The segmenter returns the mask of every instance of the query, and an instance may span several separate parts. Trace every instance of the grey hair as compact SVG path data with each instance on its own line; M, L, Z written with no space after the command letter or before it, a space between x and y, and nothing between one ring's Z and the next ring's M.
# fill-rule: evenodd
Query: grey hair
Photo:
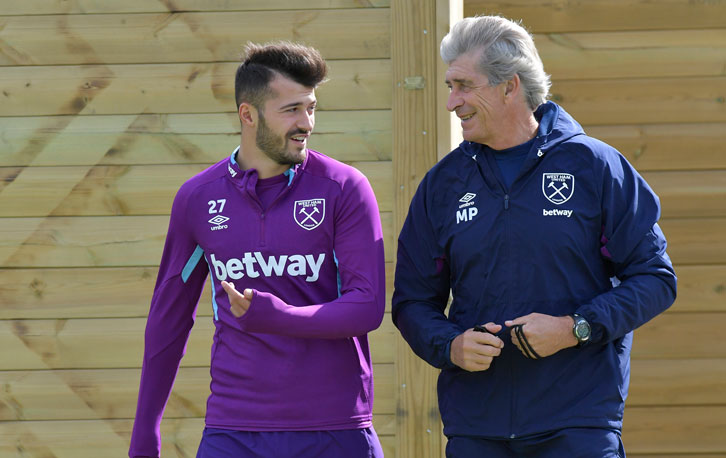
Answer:
M494 86L513 78L515 74L519 75L525 98L532 111L547 100L551 84L549 75L544 72L543 64L536 48L531 34L518 23L499 16L477 16L463 19L455 24L441 42L440 53L445 63L449 64L462 55L472 51L480 51L479 69L488 79L490 85Z

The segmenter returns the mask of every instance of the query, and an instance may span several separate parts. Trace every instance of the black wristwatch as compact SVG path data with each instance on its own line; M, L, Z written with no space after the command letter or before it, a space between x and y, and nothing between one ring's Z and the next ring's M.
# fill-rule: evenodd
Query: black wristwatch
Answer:
M589 340L591 335L591 328L589 322L585 318L578 314L573 314L570 316L574 319L573 330L573 334L577 340L579 345L583 344Z

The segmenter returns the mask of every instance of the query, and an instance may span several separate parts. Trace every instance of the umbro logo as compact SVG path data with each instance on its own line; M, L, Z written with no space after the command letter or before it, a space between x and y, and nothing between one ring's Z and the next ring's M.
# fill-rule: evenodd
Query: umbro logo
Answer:
M463 203L467 203L473 199L477 195L474 193L466 193L459 201Z
M214 226L209 229L213 231L227 229L229 225L223 224L231 219L227 217L222 215L217 215L207 221Z
M217 225L220 225L224 223L230 219L231 218L226 217L222 215L218 215L208 220L209 223Z
M460 209L468 207L473 205L476 203L472 200L476 197L476 193L469 193L469 192L459 199L461 203L458 208Z
M459 209L456 214L456 223L458 224L461 222L470 221L478 214L478 210L475 206L474 198L475 198L477 194L468 192L458 200L462 203L458 207Z

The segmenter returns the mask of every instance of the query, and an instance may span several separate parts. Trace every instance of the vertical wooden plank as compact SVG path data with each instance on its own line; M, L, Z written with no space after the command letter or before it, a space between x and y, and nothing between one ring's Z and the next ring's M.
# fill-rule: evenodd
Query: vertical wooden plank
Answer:
M394 83L393 110L394 230L397 235L406 217L409 204L418 184L428 169L436 162L437 154L435 105L437 101L435 84L436 78L436 58L435 27L436 7L435 0L394 0L391 6L392 28L392 63ZM432 458L438 456L441 445L438 429L440 424L435 393L436 381L436 371L414 355L405 341L399 335L397 342L395 381L397 396L396 448L398 457L409 457ZM423 79L424 86L420 89L408 88L406 81L417 77Z
M464 7L463 0L436 0L437 12L436 40L437 48L437 83L436 81L438 115L437 120L437 160L441 159L460 144L463 140L462 131L459 118L453 113L448 111L446 107L450 91L445 83L445 76L448 66L440 57L439 48L441 41L450 30L450 26L463 18L463 11ZM439 419L441 440L439 457L445 457L445 452L447 440L443 433L443 425Z
M436 84L438 117L437 134L438 149L437 156L439 160L459 145L463 140L460 122L455 113L446 111L446 106L450 92L445 84L445 75L448 65L443 62L438 51L441 42L445 35L449 32L450 26L463 18L463 0L436 0L437 10L436 38L437 52L437 80Z
M441 103L442 69L438 51L442 32L448 29L450 4L459 4L462 12L461 0L394 0L391 4L392 32L392 65L394 82L393 117L394 219L394 233L398 234L407 214L409 203L422 177L437 162L439 150L450 149L451 118ZM438 372L414 355L404 340L399 337L397 343L395 385L398 399L396 434L397 457L433 458L441 456L443 441L436 395L436 379ZM423 87L413 88L411 78L422 77Z

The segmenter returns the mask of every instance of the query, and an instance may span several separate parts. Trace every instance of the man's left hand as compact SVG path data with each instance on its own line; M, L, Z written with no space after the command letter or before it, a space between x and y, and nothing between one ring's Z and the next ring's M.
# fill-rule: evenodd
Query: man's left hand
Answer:
M505 321L505 326L511 328L517 325L522 325L521 329L526 339L534 351L542 358L552 355L563 349L576 346L578 342L574 335L572 330L574 322L571 316L561 316L559 317L537 313L533 313L511 320ZM526 355L522 348L522 344L517 337L515 330L511 329L510 333L513 343Z

